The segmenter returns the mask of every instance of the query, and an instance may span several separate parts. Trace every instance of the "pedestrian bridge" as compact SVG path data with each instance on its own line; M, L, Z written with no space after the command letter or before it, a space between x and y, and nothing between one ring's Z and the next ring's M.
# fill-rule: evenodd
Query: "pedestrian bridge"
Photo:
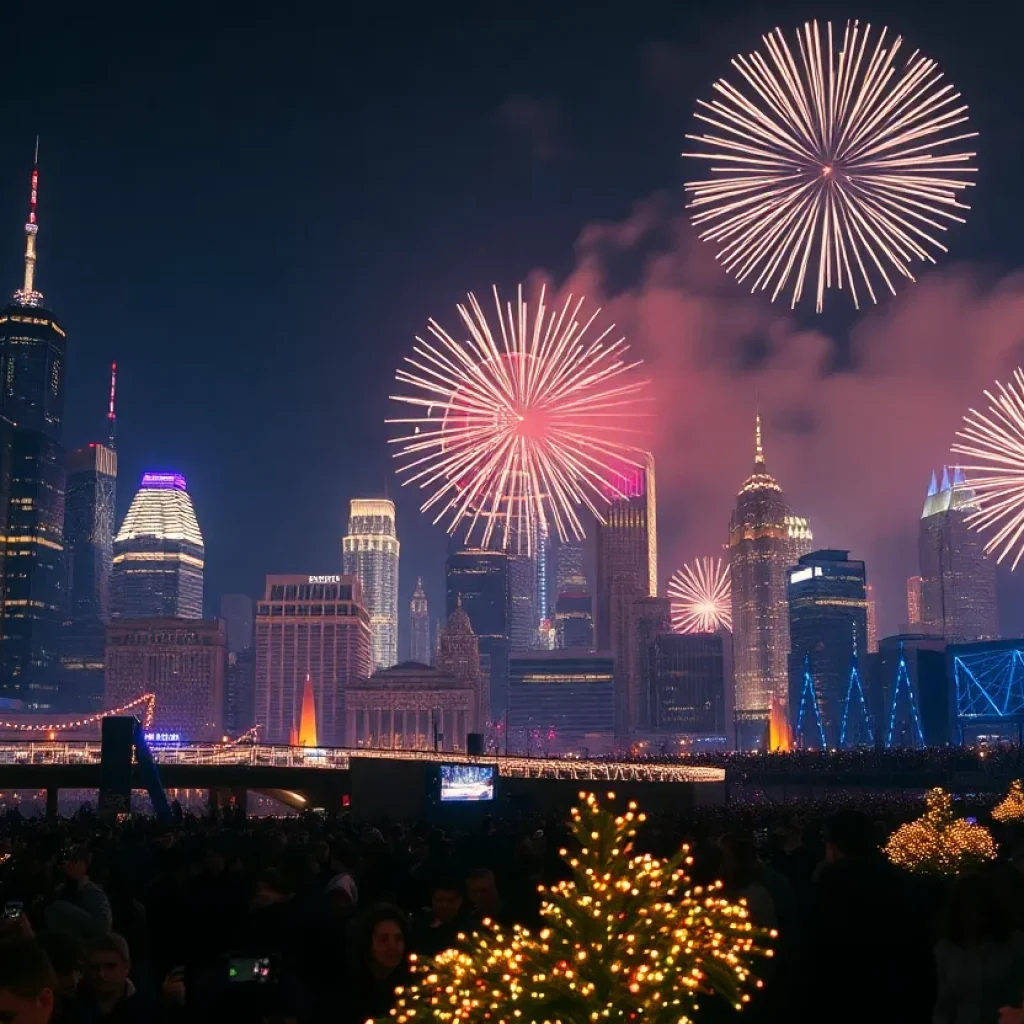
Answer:
M315 748L263 744L154 743L149 746L167 785L172 785L164 769L183 768L232 769L231 776L242 777L238 769L250 768L262 776L266 771L295 772L305 776L312 772L349 772L356 761L398 762L494 764L499 777L514 779L544 779L586 782L642 782L695 783L725 782L725 769L681 763L660 764L560 758L489 755L472 756L459 753L408 750ZM0 742L0 786L13 769L39 769L40 787L46 786L46 769L99 768L101 752L100 742L60 741Z

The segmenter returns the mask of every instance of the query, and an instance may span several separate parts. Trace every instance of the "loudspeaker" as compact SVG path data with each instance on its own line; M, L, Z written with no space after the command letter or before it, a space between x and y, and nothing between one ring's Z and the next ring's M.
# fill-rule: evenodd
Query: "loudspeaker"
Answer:
M467 733L466 749L469 756L480 756L485 753L484 744L484 737L482 733Z

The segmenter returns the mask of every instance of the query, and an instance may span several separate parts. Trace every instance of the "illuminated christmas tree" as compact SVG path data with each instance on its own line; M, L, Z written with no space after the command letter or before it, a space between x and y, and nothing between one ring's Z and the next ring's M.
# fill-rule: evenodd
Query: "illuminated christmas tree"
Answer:
M1005 798L992 809L992 817L996 820L1003 823L1024 821L1024 790L1021 780L1016 780L1011 783L1008 793Z
M898 828L890 837L884 849L892 863L914 872L945 875L957 874L966 867L994 858L996 854L995 844L988 828L954 817L951 796L940 788L934 788L926 796L927 809L923 816Z
M543 889L542 927L534 933L520 927L471 934L460 949L447 951L430 962L413 962L413 984L398 993L395 1015L399 1024L423 1024L427 1021L523 1024L558 1022L644 1021L653 1024L677 1024L694 1020L703 996L721 996L739 1010L750 998L749 989L762 987L750 971L754 957L773 955L762 943L776 934L752 925L746 906L723 898L720 884L691 887L683 866L693 863L685 846L669 861L633 853L636 826L645 819L633 803L619 817L601 807L593 794L581 794L582 807L572 810L572 831L580 850L569 858L573 878Z

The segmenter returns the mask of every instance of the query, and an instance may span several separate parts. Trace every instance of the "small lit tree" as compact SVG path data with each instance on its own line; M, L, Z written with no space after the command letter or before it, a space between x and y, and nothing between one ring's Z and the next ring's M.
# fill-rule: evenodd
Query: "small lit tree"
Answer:
M636 826L645 819L632 802L621 816L601 808L594 794L581 794L582 805L572 811L572 830L580 849L569 861L574 876L543 891L542 926L536 933L519 927L471 934L460 949L448 950L430 962L413 962L413 984L399 992L394 1014L400 1024L423 1024L427 1021L501 1024L626 1022L640 1019L651 1024L676 1024L694 1019L703 996L720 996L739 1009L750 999L749 989L763 984L750 973L754 957L773 955L762 943L776 934L753 926L744 903L733 903L721 896L721 883L692 887L683 867L693 862L685 846L668 862L632 852Z
M884 849L892 863L913 872L943 875L955 875L965 868L994 858L996 854L995 844L988 828L954 817L951 796L940 788L934 788L926 795L926 811L923 816L899 827L890 837Z
M992 818L1002 823L1019 822L1024 820L1024 790L1021 780L1015 780L1011 784L1006 797L992 809Z

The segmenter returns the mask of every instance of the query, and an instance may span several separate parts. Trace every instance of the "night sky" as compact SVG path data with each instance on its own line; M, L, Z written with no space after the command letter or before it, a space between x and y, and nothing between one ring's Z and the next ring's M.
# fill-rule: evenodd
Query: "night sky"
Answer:
M213 613L223 592L260 593L265 572L337 572L348 498L389 492L399 501L403 619L416 577L422 573L435 614L443 601L444 534L419 516L415 496L395 486L384 424L394 369L430 315L450 325L463 292L546 279L557 289L581 289L605 305L655 371L662 578L696 555L720 553L736 491L750 467L754 405L765 415L768 463L797 511L809 515L820 545L852 548L879 592L881 627L890 632L904 617L903 581L916 567L916 523L931 467L941 465L963 411L1022 359L1024 299L1020 6L1007 3L710 3L516 3L481 4L99 5L10 4L5 10L0 85L0 285L18 287L33 139L42 135L38 285L70 334L65 441L69 448L103 436L108 363L119 362L119 522L145 469L173 469L186 474L207 546L206 602ZM980 170L967 225L950 233L950 254L877 308L858 316L833 292L828 316L797 315L748 294L717 268L682 217L682 184L694 170L681 156L696 99L772 26L851 16L889 26L938 62L971 106ZM1023 583L1001 574L1003 630L1024 633Z

